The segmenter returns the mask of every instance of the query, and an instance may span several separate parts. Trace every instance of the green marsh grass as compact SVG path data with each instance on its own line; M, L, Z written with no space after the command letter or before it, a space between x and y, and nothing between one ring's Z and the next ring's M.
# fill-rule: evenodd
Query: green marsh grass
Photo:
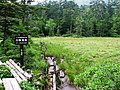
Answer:
M33 39L34 42L39 44L40 41L43 40L46 42L48 48L46 54L53 54L57 59L57 61L60 67L61 68L65 69L66 74L69 76L71 82L79 86L86 87L86 88L88 87L90 88L88 84L91 80L96 72L95 71L93 75L92 73L90 78L86 81L82 78L79 79L80 75L85 75L86 71L88 73L90 72L89 69L91 70L91 68L97 68L97 71L102 70L98 68L103 64L105 64L109 63L108 66L110 67L110 71L112 66L111 67L110 63L113 64L113 63L119 65L117 66L120 66L120 38L105 38L100 37L82 38L74 38L68 37L70 38L60 37L48 37L44 38L40 38L42 39L34 38ZM61 64L60 62L60 58L63 54L65 58L65 59ZM120 67L116 68L117 69L119 70L120 68ZM103 69L105 67L107 67L103 65ZM116 74L119 76L120 76L119 73ZM80 84L80 83L84 83L85 84ZM104 70L103 73L105 73ZM81 81L82 79L84 80L82 81ZM110 80L109 78L108 81ZM91 88L94 89L96 88ZM106 73L108 73L107 71ZM111 72L110 74L112 74ZM116 78L115 76L114 78ZM102 85L101 83L100 85ZM102 87L101 89L103 89Z

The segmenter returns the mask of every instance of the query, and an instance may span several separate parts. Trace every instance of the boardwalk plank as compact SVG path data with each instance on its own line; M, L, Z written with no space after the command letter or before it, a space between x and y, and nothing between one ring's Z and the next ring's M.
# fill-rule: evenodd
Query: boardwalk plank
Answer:
M19 76L15 71L15 67L8 61L6 61L7 66L9 67L12 74L16 79L18 82L21 82L22 80Z
M26 73L28 72L24 72L12 59L10 59L9 62L21 73L27 78L33 77L31 76L33 75Z
M11 58L9 61L17 70L23 74L24 74L24 71L14 62Z
M3 82L5 89L6 90L21 90L21 89L15 78L3 78Z
M10 59L9 61L6 61L7 66L11 69L14 69L10 71L12 72L10 73L12 73L15 78L16 76L17 81L20 82L21 80L25 80L25 81L30 78L32 77L32 75L27 73L28 72L23 71L14 61Z
M11 78L13 79L10 79L11 83L14 88L14 90L21 90L21 89L15 78Z
M11 69L11 72L18 82L19 82L23 81L15 71Z
M11 88L11 84L9 80L9 79L4 78L3 81L3 85L4 83L5 90L14 90L12 86Z

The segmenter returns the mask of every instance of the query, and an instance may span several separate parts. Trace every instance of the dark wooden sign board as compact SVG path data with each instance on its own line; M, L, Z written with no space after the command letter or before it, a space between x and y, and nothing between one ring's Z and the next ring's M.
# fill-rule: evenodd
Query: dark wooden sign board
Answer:
M28 36L15 36L15 44L18 45L24 45L28 44Z

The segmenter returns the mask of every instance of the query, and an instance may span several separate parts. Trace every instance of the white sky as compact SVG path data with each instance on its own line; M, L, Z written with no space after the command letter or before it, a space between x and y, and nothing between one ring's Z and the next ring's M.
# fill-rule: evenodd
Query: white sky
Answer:
M86 4L89 4L90 0L67 0L70 1L76 1L74 2L80 5L84 4L82 5ZM34 0L36 1L32 4L36 4L36 2L43 2L45 0ZM58 0L50 0L53 1L60 1Z
M79 5L88 5L91 0L67 0L70 1L75 1L75 3L77 3ZM33 0L36 1L31 3L32 5L36 5L39 1L39 3L46 1L44 0ZM52 1L60 1L58 0L50 0ZM22 0L17 0L20 1ZM106 1L108 0L104 0ZM48 1L49 1L49 0L48 0Z
M85 3L85 5L88 4L89 4L90 0L67 0L70 1L76 1L74 2L80 5L84 5ZM38 3L39 2L40 3L46 1L44 0L34 0L35 2L30 3L33 5L34 5ZM52 1L60 1L58 0L50 0ZM17 0L20 1L22 0ZM48 1L49 1L49 0L48 0Z

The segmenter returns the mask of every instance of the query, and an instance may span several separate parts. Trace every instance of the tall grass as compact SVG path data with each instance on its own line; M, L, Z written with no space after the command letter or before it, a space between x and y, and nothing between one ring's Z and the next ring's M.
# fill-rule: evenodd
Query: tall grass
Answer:
M65 69L65 71L69 77L71 82L77 85L81 85L78 83L84 78L79 79L76 77L78 77L82 74L84 75L86 71L89 72L88 69L95 67L99 69L100 65L104 64L108 64L106 62L114 63L118 65L119 66L120 64L120 38L101 38L103 37L95 38L72 38L54 37L49 37L45 38L41 38L46 42L48 48L46 54L52 54L56 57L60 67ZM63 54L65 58L65 59L63 63L60 63L60 58ZM91 78L88 79L88 81L86 81L84 85L88 86L89 79L90 81L92 77L92 75L93 77L95 73L91 75ZM37 44L39 42L38 38L33 38L33 42L34 40ZM118 68L115 69L119 69L120 67L118 67ZM84 81L80 83L82 83L85 81L83 80ZM105 73L104 71L103 73ZM111 70L111 67L110 68Z

